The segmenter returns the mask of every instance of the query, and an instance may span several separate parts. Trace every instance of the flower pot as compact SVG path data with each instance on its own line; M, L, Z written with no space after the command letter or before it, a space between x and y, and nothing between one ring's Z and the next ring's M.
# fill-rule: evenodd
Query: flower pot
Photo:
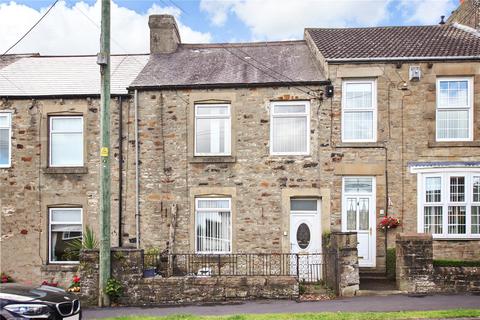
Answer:
M153 267L148 268L148 267L144 269L143 275L145 278L154 277L156 273L156 269Z

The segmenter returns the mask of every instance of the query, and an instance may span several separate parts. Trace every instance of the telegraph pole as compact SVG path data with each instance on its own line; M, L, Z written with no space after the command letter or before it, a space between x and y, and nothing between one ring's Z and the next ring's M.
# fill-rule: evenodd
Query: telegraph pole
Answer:
M100 202L100 253L99 276L99 307L108 306L110 302L108 295L104 294L107 281L110 277L110 252L111 248L110 237L111 186L110 171L110 0L102 0L101 13L101 25L100 52L97 58L97 62L100 66L101 80L101 148L100 153L101 165Z

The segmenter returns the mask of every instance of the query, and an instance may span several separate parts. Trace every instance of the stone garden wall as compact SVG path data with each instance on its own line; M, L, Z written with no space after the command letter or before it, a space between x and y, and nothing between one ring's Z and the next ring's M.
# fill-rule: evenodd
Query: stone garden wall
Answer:
M111 275L122 284L123 291L117 302L123 305L147 305L182 304L251 299L296 299L299 295L299 282L296 276L224 276L202 277L196 276L174 277L165 277L157 276L149 278L144 278L144 251L141 249L113 248L111 252ZM357 240L356 233L333 233L324 237L325 266L323 276L328 286L332 288L340 296L353 296L359 288L359 273L357 251ZM96 305L98 301L99 255L98 250L86 250L81 252L78 272L82 280L82 288L80 294L82 302L87 305Z
M471 292L480 292L480 268L476 267L444 267L434 266L433 259L433 243L431 235L425 234L398 234L396 242L397 246L396 251L397 256L396 269L397 285L399 290L415 293L448 293Z
M123 292L117 302L123 305L146 305L183 304L207 302L218 302L230 300L251 299L293 299L298 297L299 288L297 278L288 276L252 276L246 277L242 276L196 277L175 277L163 278L159 276L148 278L143 278L143 250L131 249L112 249L112 276L122 284ZM98 251L82 251L79 272L82 279L82 289L80 294L82 302L87 305L96 305L98 298Z

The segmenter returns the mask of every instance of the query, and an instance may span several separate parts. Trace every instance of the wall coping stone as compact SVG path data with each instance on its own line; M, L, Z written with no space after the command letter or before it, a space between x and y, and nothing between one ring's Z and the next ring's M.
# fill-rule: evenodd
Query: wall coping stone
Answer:
M428 234L414 233L398 233L396 236L396 240L399 241L418 240L432 241L432 235Z

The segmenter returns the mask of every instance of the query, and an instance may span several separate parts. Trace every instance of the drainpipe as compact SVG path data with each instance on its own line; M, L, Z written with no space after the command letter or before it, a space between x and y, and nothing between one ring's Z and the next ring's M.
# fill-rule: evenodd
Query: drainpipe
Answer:
M140 223L139 200L139 152L138 129L138 92L139 91L135 90L134 95L134 101L135 123L134 129L135 131L135 207L136 229L136 248L139 249L140 247Z
M118 194L119 192L118 201L118 246L122 248L122 233L123 235L122 226L122 209L123 199L122 195L123 191L123 175L122 177L123 169L123 104L122 95L119 98L119 133L118 131L119 139L119 155L118 153L119 162L118 171L119 177Z

